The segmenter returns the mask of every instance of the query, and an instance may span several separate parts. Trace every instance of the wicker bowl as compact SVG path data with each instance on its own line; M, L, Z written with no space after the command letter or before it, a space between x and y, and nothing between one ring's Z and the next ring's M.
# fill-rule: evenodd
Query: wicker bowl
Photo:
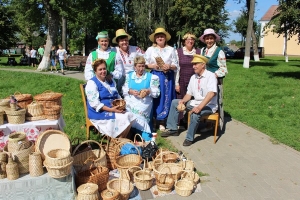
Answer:
M151 188L152 184L152 180L153 180L152 176L150 172L143 170L139 170L141 171L136 171L134 174L134 182L136 187L140 190L147 190Z
M15 110L15 111L10 109L6 109L5 112L7 114L8 122L12 124L23 124L25 121L25 117L26 109Z
M194 184L193 181L187 180L178 180L180 181L176 181L175 186L175 190L177 194L181 196L186 196L184 197L191 195L192 192L194 188Z
M113 99L112 106L118 106L118 110L125 110L126 106L126 104L125 100L121 99L115 99L114 101Z
M107 190L107 189L101 192L101 196L103 200L119 200L120 198L119 199L120 193L118 191L114 190L110 189L112 190Z
M73 158L71 158L71 162L63 166L49 166L46 161L44 161L44 165L46 168L50 177L55 178L62 178L67 176L71 173L71 169L73 161Z
M128 180L122 179L111 179L107 184L107 189L110 191L115 191L115 190L119 192L120 194L121 200L127 200L129 197L134 188L133 184Z
M63 149L54 149L52 150L51 150L45 154L45 160L48 166L54 167L57 166L63 166L71 162L71 156L70 151Z
M77 189L78 193L77 200L96 200L100 199L100 197L98 189L98 185L93 183L87 183L80 185Z
M178 104L177 109L179 112L183 112L186 108L187 107L183 104Z

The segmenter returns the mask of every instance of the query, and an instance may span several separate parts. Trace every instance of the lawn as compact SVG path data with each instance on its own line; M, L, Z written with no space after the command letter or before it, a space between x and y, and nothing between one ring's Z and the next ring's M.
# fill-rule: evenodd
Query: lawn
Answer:
M252 127L270 136L273 141L278 141L300 151L300 136L299 132L300 126L298 122L300 106L300 93L299 89L300 79L300 58L291 58L288 63L284 62L284 57L267 57L258 62L251 61L251 68L245 70L242 66L243 60L228 60L228 67L229 73L224 81L224 101L225 111L227 115ZM27 73L4 71L0 71L0 98L4 98L17 91L34 95L49 90L63 93L63 115L66 122L65 132L72 138L78 137L83 141L85 138L84 113L79 86L82 81L64 77L45 74ZM161 138L158 138L159 145L169 148L172 148L169 142ZM98 135L92 134L92 139L98 139ZM0 66L2 68L7 66Z
M291 57L287 64L282 57L267 57L258 62L251 61L251 66L248 70L242 67L243 60L228 60L228 67L229 73L224 82L224 105L226 113L233 118L242 122L272 137L276 142L276 140L300 151L300 136L299 132L300 126L299 121L300 101L300 58Z

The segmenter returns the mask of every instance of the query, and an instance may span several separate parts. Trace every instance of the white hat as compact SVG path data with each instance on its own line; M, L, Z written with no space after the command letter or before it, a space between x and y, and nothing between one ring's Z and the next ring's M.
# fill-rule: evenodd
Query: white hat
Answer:
M220 36L217 34L216 34L214 30L210 28L207 29L206 28L203 34L199 39L201 42L205 43L204 38L206 35L214 35L216 39L216 42L220 41Z

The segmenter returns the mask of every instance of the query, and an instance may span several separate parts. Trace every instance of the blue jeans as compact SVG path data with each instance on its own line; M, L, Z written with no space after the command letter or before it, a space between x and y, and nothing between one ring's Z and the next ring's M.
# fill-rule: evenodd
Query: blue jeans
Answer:
M190 122L186 137L186 140L191 141L195 140L194 139L194 136L197 129L198 128L201 117L202 116L209 115L213 113L210 107L206 106L197 114L193 112L190 117ZM167 120L167 124L166 128L172 130L178 130L177 124L178 120L179 111L177 109L178 103L180 99L174 99L171 104L171 106ZM193 106L190 105L190 101L188 101L186 105L186 110L189 111L193 109Z
M65 69L64 68L64 60L59 60L61 70Z

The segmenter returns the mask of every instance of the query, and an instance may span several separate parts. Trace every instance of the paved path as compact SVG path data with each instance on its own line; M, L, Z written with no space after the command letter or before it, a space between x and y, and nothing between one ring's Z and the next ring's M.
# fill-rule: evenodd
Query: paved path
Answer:
M168 137L175 147L185 152L186 156L194 161L197 169L202 172L209 174L201 179L202 192L194 193L188 197L181 197L177 195L169 195L164 197L156 198L157 200L194 199L210 200L214 199L229 200L236 200L249 199L258 200L262 199L271 200L271 199L278 200L300 200L300 152L281 144L273 144L268 136L242 123L230 118L226 118L226 131L219 139L215 145L213 142L213 132L209 132L205 134L199 135L195 138L196 142L191 147L182 147L186 132L182 132L179 137ZM66 71L66 76L84 80L82 72ZM20 71L29 71L27 70L17 70Z

